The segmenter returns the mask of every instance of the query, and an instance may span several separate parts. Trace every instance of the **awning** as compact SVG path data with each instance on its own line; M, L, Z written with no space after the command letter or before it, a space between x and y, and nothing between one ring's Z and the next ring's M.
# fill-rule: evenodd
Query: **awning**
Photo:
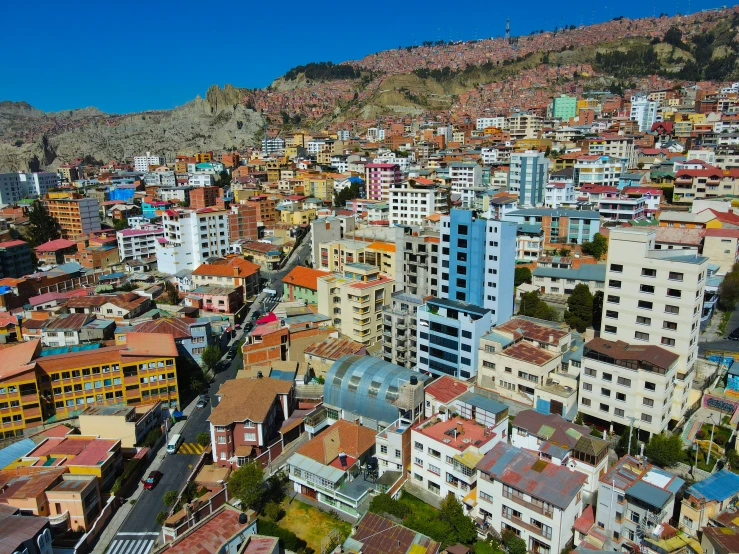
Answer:
M252 454L253 448L253 446L249 445L240 445L235 448L235 455L239 457L248 457Z
M256 321L256 324L259 325L278 321L278 319L276 315L272 312L267 315L261 318Z

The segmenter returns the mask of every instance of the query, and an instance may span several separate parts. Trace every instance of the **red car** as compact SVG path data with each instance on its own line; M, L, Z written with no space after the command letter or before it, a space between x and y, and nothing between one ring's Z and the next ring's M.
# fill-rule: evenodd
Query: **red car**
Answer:
M154 488L161 479L163 475L161 472L155 470L150 472L149 476L143 481L145 490L150 490Z

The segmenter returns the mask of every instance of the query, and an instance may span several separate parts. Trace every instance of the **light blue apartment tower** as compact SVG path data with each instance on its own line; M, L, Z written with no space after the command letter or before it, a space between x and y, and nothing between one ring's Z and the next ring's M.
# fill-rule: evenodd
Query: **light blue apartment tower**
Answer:
M511 153L508 180L508 191L518 193L520 207L535 207L544 205L545 188L548 179L549 161L544 152L530 151Z
M481 218L473 210L451 210L450 214L441 217L440 240L440 263L437 267L437 278L441 287L439 297L467 303L490 310L493 325L509 320L513 313L513 300L517 223Z

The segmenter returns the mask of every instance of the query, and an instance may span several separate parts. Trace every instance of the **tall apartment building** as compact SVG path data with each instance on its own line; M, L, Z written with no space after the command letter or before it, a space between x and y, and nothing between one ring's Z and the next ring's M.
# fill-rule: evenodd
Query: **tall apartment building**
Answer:
M517 224L510 222L477 218L472 210L452 210L450 214L441 217L441 252L440 263L437 267L437 278L441 287L440 296L490 309L493 324L509 320L513 312L513 278L514 274Z
M606 156L620 160L624 169L629 169L637 166L637 156L633 138L620 135L599 135L601 136L587 140L587 154L593 155Z
M219 187L212 186L208 187L197 187L190 192L190 209L200 209L215 206L217 203L221 189Z
M391 187L402 182L402 174L400 168L397 164L372 163L365 166L365 188L368 199L388 201L389 197L389 192Z
M694 374L694 369L697 356L701 314L708 267L708 258L695 254L655 249L656 230L625 228L614 228L610 236L601 337L608 340L622 341L631 345L656 345L678 355L675 392L672 402L672 418L679 420L685 412Z
M519 198L519 206L524 207L543 206L545 197L545 187L547 183L549 164L549 160L543 152L533 151L526 151L519 153L512 153L510 157L510 165L508 181L508 190L513 193L517 193Z
M162 214L162 222L164 230L164 235L156 244L156 254L159 271L172 274L184 269L193 270L206 261L208 257L223 256L229 252L228 212L222 209L210 208L199 210L165 210Z
M145 156L134 156L134 167L135 171L140 172L149 172L149 166L159 166L165 164L165 156L154 156L148 151Z
M543 127L543 117L534 114L519 112L512 115L505 119L508 131L512 140L528 139L538 138L539 133Z
M494 317L490 309L459 301L441 298L426 299L425 304L418 308L416 337L418 348L416 368L421 372L440 376L447 375L466 380L476 375L478 366L478 346L483 335L489 331L494 322ZM404 347L396 343L394 347Z
M34 272L35 268L30 244L21 240L12 240L8 241L0 242L0 278L19 278Z
M14 204L25 198L30 196L37 197L42 197L46 195L50 189L58 187L60 183L60 179L57 173L42 172L38 173L32 173L12 172L10 173L0 173L0 204Z
M552 106L552 117L556 119L560 119L566 122L577 115L577 98L573 96L568 96L563 94L553 99Z
M505 128L506 122L506 118L502 116L494 116L490 117L480 117L476 119L476 130L483 130L490 127L494 127L500 129Z
M164 232L161 227L153 226L148 226L141 229L124 229L116 233L117 243L118 241L119 259L122 261L129 259L145 259L156 255L156 245L159 238L163 236Z
M50 193L44 203L49 213L61 225L62 237L72 240L84 235L101 230L100 207L98 200L94 198L82 198L75 194L70 197L54 197L54 193Z
M231 204L228 218L229 238L231 242L241 239L251 241L259 239L258 228L258 220L259 212L258 207L252 204L239 203L239 204Z
M482 180L482 170L481 166L473 162L459 162L450 164L449 169L449 176L453 192L459 194L462 202L462 206L469 208L473 206L476 194L486 190Z
M343 269L343 275L335 273L331 275L318 278L318 312L330 316L334 325L342 335L362 344L371 345L381 340L383 329L382 314L383 306L390 303L390 298L394 288L394 280L380 273L379 269L371 265L363 263L346 263Z
M645 97L636 96L632 96L631 101L630 120L636 121L640 132L647 132L651 130L652 126L657 120L657 102L652 101Z
M41 356L41 340L35 340L19 344L4 350L0 360L3 368L0 372L0 401L2 434L5 438L22 435L24 429L36 426L56 414L63 414L97 404L134 404L161 401L164 408L177 408L179 401L175 360L178 354L174 339L168 335L157 335L155 340L142 333L127 333L127 345L45 356Z
M615 423L620 431L633 423L634 428L652 435L666 430L671 420L672 404L679 356L661 347L652 345L631 344L621 341L610 341L595 337L584 346L579 388L579 411L589 419L597 419L601 424L612 428Z
M383 309L384 332L383 337L383 360L409 368L414 367L417 359L417 323L416 316L418 308L422 306L426 297L439 295L438 278L435 271L439 263L439 238L438 233L411 226L400 226L395 228L395 278L397 291L392 294L392 305L386 305ZM406 340L400 348L395 347L398 340Z
M618 187L621 176L625 169L621 161L607 156L593 155L584 155L577 158L574 168L574 186L577 188L587 185L601 185L605 186Z
M390 225L422 225L427 217L435 213L443 213L448 211L448 203L449 193L447 189L440 187L437 183L424 179L412 179L399 183L390 185L389 193L389 217Z

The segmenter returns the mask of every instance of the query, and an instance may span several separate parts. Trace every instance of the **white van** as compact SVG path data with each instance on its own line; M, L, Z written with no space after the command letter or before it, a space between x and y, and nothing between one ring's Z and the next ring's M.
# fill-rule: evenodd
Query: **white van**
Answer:
M183 437L179 434L175 434L171 436L171 437L167 445L167 454L175 454L183 441Z

